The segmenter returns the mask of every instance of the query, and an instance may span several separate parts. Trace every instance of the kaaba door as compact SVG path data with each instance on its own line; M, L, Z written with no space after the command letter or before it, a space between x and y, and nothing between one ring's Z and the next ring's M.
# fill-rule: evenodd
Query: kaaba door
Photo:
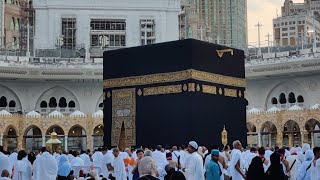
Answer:
M135 123L136 115L136 102L135 89L123 89L119 90L112 90L112 123L111 146L117 146L122 149L127 147L136 145L136 127Z

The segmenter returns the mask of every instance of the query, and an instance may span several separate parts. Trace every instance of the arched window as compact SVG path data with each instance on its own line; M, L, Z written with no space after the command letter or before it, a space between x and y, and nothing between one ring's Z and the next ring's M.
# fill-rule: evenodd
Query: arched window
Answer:
M47 107L47 102L46 101L42 101L40 104L40 108L47 108L48 106Z
M13 100L12 99L9 103L9 107L13 107L12 108L16 107L16 102Z
M298 103L304 103L304 99L303 96L299 95L297 98Z
M292 91L291 93L290 91L288 99L289 103L296 103L296 100L295 95Z
M59 103L59 107L62 108L66 108L67 107L67 103L65 98L63 96L61 99L60 97Z
M13 16L11 22L10 26L10 30L14 30L15 28L15 18Z
M271 101L272 104L274 105L278 104L278 102L277 98L273 97Z
M287 102L286 97L284 93L281 93L279 97L279 100L280 104L286 104Z
M15 25L15 30L18 31L19 31L20 27L20 19L18 17Z
M74 101L70 101L68 105L70 109L71 108L75 108L75 102Z
M49 106L51 108L56 108L57 106L56 98L52 97L51 99L50 97Z
M7 100L5 96L2 96L0 99L0 107L7 107Z

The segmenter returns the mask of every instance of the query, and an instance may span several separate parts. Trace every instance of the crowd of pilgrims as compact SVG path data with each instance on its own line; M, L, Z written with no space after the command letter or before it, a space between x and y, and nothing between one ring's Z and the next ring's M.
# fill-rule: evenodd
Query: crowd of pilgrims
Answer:
M39 153L27 153L23 150L8 155L0 145L0 169L1 175L0 180L6 180L10 179L17 180L78 180L82 179L101 180L105 179L118 180L151 180L155 179L170 180L226 180L230 179L235 180L304 180L320 180L320 147L316 147L311 149L309 144L305 144L301 147L281 148L277 147L266 148L262 147L251 147L243 148L240 141L234 141L232 151L228 145L221 149L213 145L208 148L198 145L195 141L191 141L186 148L182 146L178 148L177 146L163 148L159 145L155 150L146 148L131 149L127 148L123 152L116 148L110 149L104 148L100 148L91 153L89 149L85 152L75 151L66 152L59 150L56 152L49 152L44 146Z

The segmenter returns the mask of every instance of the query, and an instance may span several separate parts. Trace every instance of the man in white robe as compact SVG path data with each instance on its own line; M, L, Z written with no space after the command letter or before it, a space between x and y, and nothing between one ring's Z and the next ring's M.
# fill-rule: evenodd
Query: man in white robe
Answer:
M41 150L42 154L38 156L34 162L33 167L34 167L33 178L35 180L56 180L58 169L57 163L54 157L49 153L45 147L44 146Z
M80 157L80 152L78 151L75 152L76 156L73 160L72 159L71 166L75 167L73 166L78 166L78 167L80 166L84 166L84 162Z
M320 180L320 147L315 147L313 150L314 155L314 159L311 166L311 180Z
M250 149L250 152L247 153L244 158L245 162L244 165L245 163L245 168L248 172L248 170L253 158L257 156L257 149L253 147L253 148Z
M304 162L303 162L298 170L298 173L297 180L310 180L311 178L311 168L314 156L312 151L311 150L307 150L305 153L304 160Z
M88 150L87 153L83 152L80 156L80 157L84 162L84 166L91 166L92 165L92 161L91 163L89 155L90 154L90 150Z
M75 157L73 156L73 152L74 151L70 150L67 156L69 163L71 163Z
M197 153L198 145L195 141L190 141L188 147L188 151L190 154L190 155L186 157L185 166L185 168L183 168L183 172L185 172L186 178L188 180L204 180L204 179L203 160L201 156Z
M108 149L106 148L102 148L101 154L102 154L100 161L100 166L98 167L101 167L101 171L100 173L103 177L108 178L109 174L108 170L106 165L108 164L112 164L113 160L114 160L114 156L113 155L108 153Z
M292 154L285 158L289 163L290 176L290 180L296 180L297 178L298 169L299 169L301 165L301 161L300 163L299 158L297 154L296 148L292 147L290 150L290 154Z
M10 162L13 168L13 165L17 162L17 158L18 154L17 155L18 150L16 149L15 148L12 154L10 154L9 159Z
M120 153L118 148L114 148L113 151L114 159L112 163L112 166L114 170L113 176L114 176L116 180L127 180L127 177L125 169L125 165L123 160L119 155Z
M165 173L165 167L168 163L169 164L167 160L166 161L166 156L162 151L161 153L162 146L160 145L158 145L156 149L152 154L152 157L155 161L157 165L158 169L158 172L161 180L164 177Z
M240 149L242 148L241 143L242 142L238 141L239 140L233 142L233 146L234 148L231 153L231 161L229 162L230 174L232 178L232 179L241 180L242 180L246 179L245 174L242 169L241 166L241 161L242 161L241 157L241 153Z
M177 146L173 146L172 149L172 161L176 162L178 163L180 167L178 168L180 169L182 168L182 164L184 164L184 155L181 154L179 150L178 152Z
M97 149L99 150L96 150L92 156L93 162L93 166L96 167L101 168L101 160L103 156L102 152L99 151L102 149Z
M2 146L0 146L0 172L2 172L4 170L8 170L10 175L12 174L12 166L10 162L9 157L3 153L4 151Z

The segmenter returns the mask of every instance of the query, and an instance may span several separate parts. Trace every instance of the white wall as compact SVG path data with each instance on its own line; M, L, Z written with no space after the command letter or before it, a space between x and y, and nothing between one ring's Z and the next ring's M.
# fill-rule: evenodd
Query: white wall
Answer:
M140 45L140 30L139 19L146 17L153 17L156 22L156 42L163 42L167 41L178 40L179 36L178 21L178 16L180 9L180 3L176 0L116 0L70 0L66 1L60 0L51 1L41 0L34 0L34 7L36 12L35 33L35 49L55 48L55 41L61 34L61 17L75 17L77 25L77 35L76 44L85 44L88 48L90 45L90 19L95 18L117 18L126 19L127 25L127 30L126 34L127 42L127 47L130 47Z
M49 90L55 87L61 87L58 93L59 93L67 99L71 99L76 98L80 105L80 111L89 114L93 113L97 111L97 104L102 103L103 85L102 80L99 81L95 80L79 81L75 82L70 80L71 81L59 81L55 82L39 81L27 81L23 80L11 81L7 81L1 80L0 85L3 90L7 88L16 94L21 103L22 111L26 113L38 108L37 102L40 101L40 96L42 100L42 98L49 99L55 93L50 93L46 95L48 97L43 97L42 95ZM8 96L6 91L0 91L0 97L4 95ZM65 93L60 91L65 88L67 90Z

